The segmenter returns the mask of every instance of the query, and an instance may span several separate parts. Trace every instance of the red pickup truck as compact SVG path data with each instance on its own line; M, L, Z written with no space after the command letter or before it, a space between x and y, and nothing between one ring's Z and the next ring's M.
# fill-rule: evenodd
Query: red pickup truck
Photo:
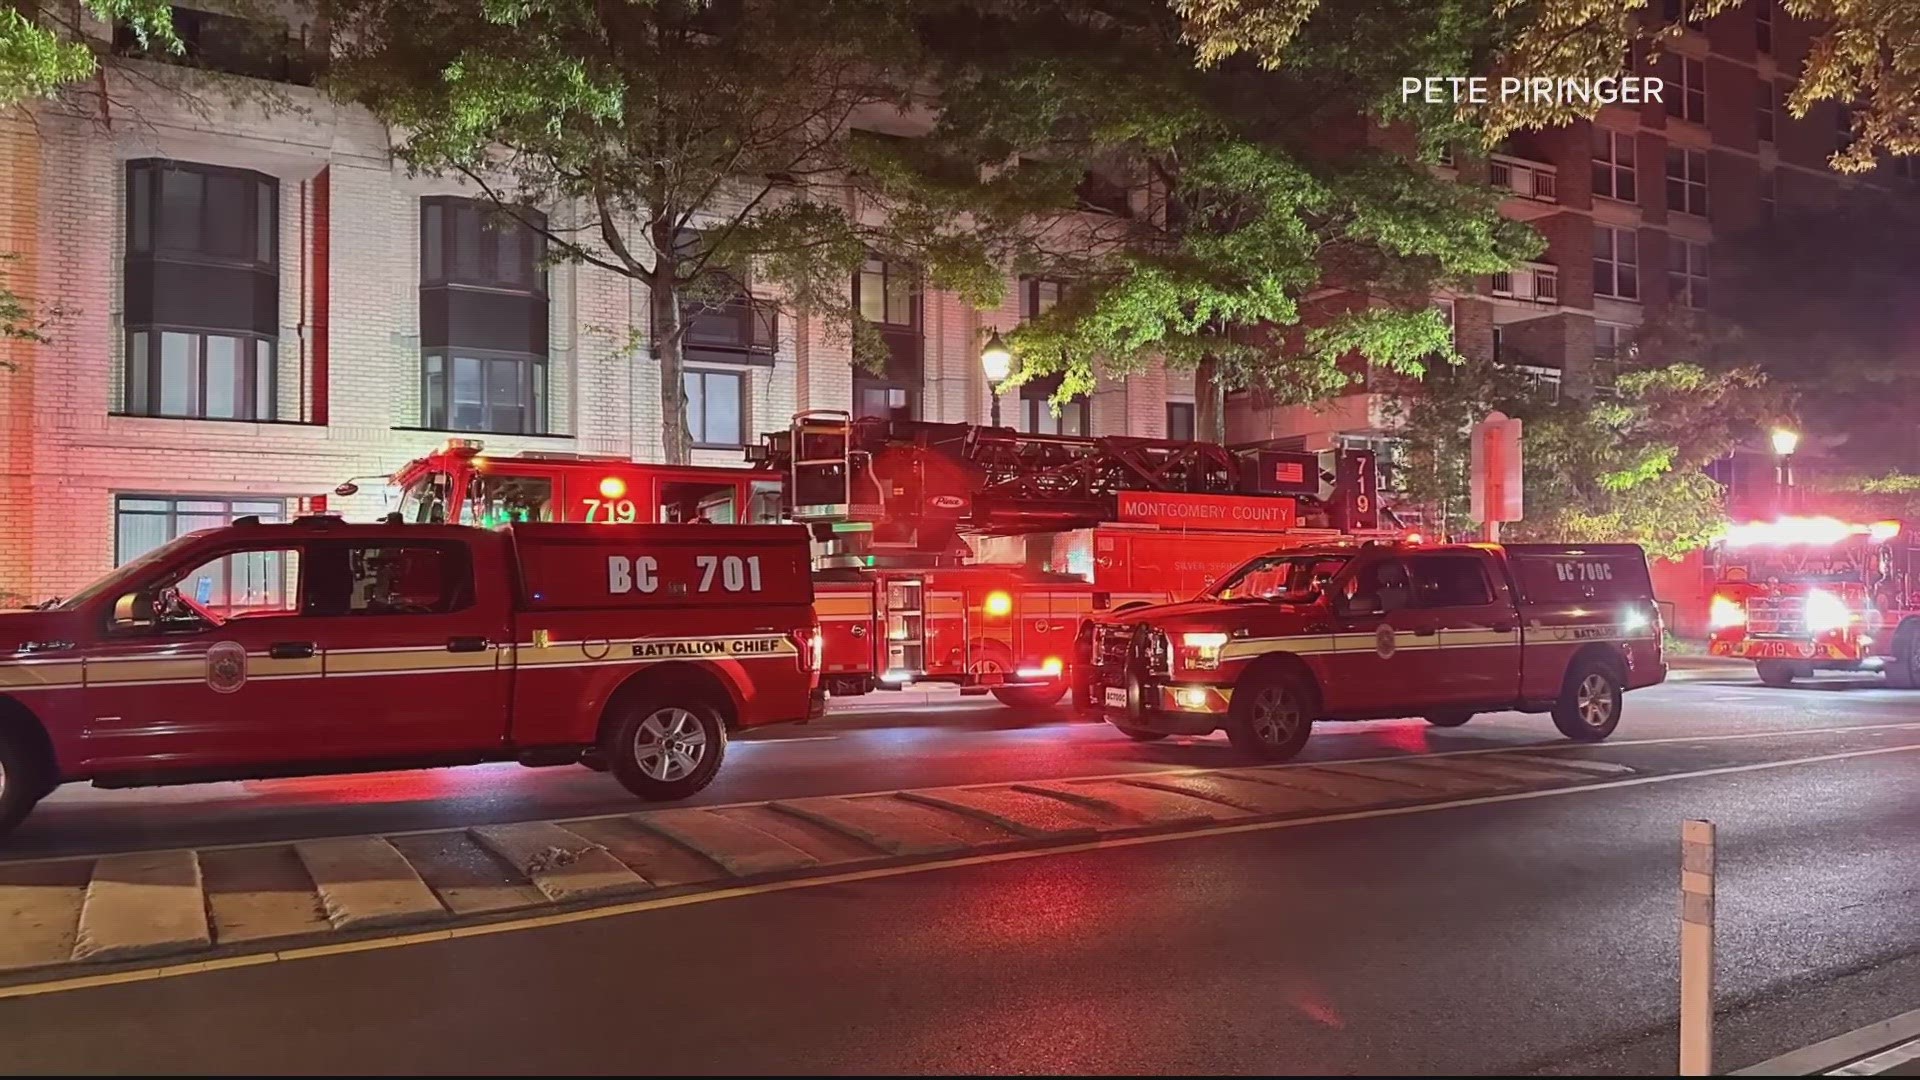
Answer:
M360 524L314 516L285 525L246 520L168 542L49 609L0 615L0 833L14 826L55 786L81 780L108 787L439 766L512 759L528 765L580 763L608 770L641 799L678 799L708 785L721 763L729 730L818 716L823 704L806 531L784 526L530 524L494 531L438 525Z
M1635 545L1438 545L1375 541L1343 541L1283 549L1248 561L1193 601L1116 613L1084 626L1078 640L1074 701L1081 711L1102 716L1135 740L1225 730L1236 749L1270 761L1290 758L1304 746L1315 721L1416 716L1450 728L1484 711L1548 712L1567 737L1592 742L1609 736L1619 722L1623 692L1665 680L1661 622L1643 551Z

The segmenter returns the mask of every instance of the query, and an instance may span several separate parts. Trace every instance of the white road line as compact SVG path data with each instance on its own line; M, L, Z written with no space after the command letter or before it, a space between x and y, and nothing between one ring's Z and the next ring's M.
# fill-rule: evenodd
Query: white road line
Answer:
M244 967L403 947L563 925L764 894L862 882L940 870L1220 836L1425 813L1763 771L1897 753L1920 752L1920 744L1840 752L1793 759L1632 778L1594 784L1472 797L1437 803L1371 809L1275 821L1215 825L1177 831L979 855L962 855L909 865L868 869L608 905L595 908L277 951L0 987L0 1000L40 996L104 986L178 977Z
M1920 1040L1914 1040L1825 1074L1829 1076L1870 1076L1883 1074L1909 1061L1920 1059Z
M1591 743L1562 740L1539 743L1524 743L1413 754L1395 754L1325 760L1298 760L1278 765L1252 766L1243 761L1228 766L1218 763L1100 774L1003 778L968 784L932 785L955 787L988 787L1027 782L1103 780L1187 774L1229 767L1306 768L1317 766L1517 752L1530 753L1577 749L1598 749L1683 743L1702 743L1874 731L1920 730L1920 721L1791 730L1619 740ZM848 798L898 794L927 787L922 785L916 787L867 791L779 795L719 804L688 804L710 810L757 806L787 798L807 798L819 794ZM161 849L129 849L140 852L193 851L201 853L297 842L322 837L296 837ZM417 829L333 835L349 836L374 835L390 838L442 833L476 825L513 824L509 821L441 825ZM98 859L129 852L123 849L72 855L54 855L13 859L0 858L0 867L20 862L48 863ZM578 817L518 820L584 820ZM335 778L327 776L297 778L308 781ZM244 783L273 783L270 779ZM816 736L808 738L837 738L841 736Z

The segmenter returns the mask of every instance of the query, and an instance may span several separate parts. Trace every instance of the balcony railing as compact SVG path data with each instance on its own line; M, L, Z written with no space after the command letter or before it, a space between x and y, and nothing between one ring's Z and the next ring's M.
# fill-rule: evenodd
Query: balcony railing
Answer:
M691 347L771 355L776 350L778 338L777 309L771 304L751 298L742 297L711 305L688 303L683 309L686 322L685 341Z
M1496 296L1558 304L1558 268L1544 264L1529 264L1512 270L1493 275L1491 292Z
M1553 166L1495 154L1489 161L1489 180L1495 186L1504 188L1523 198L1550 203L1557 202L1556 170Z

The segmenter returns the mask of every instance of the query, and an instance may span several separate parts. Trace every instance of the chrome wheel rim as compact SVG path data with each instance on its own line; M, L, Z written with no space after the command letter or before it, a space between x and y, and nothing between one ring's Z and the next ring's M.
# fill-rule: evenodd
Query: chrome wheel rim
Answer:
M1604 676L1596 672L1588 674L1579 685L1576 696L1576 710L1581 721L1590 727L1603 728L1611 719L1615 708L1610 684Z
M634 740L634 758L641 771L652 780L670 782L684 778L696 770L707 755L707 734L696 715L684 708L669 707L655 711L639 724Z
M1250 713L1251 724L1254 735L1261 743L1272 746L1283 746L1297 733L1304 718L1297 695L1285 687L1261 687L1255 694Z

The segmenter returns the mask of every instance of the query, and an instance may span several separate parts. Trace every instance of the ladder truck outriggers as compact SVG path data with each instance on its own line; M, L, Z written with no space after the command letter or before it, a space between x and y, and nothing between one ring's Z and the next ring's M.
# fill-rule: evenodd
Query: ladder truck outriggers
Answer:
M614 458L538 453L491 455L475 440L456 440L394 473L405 519L491 525L522 520L759 523L790 521L808 526L814 538L815 605L823 636L822 677L830 695L847 696L923 683L946 683L1020 707L1046 706L1065 696L1076 633L1094 612L1187 599L1249 557L1342 534L1399 535L1382 530L1372 455L1363 451L1307 452L1146 438L1037 435L971 424L852 418L842 411L799 413L787 430L764 434L744 467L655 465Z

